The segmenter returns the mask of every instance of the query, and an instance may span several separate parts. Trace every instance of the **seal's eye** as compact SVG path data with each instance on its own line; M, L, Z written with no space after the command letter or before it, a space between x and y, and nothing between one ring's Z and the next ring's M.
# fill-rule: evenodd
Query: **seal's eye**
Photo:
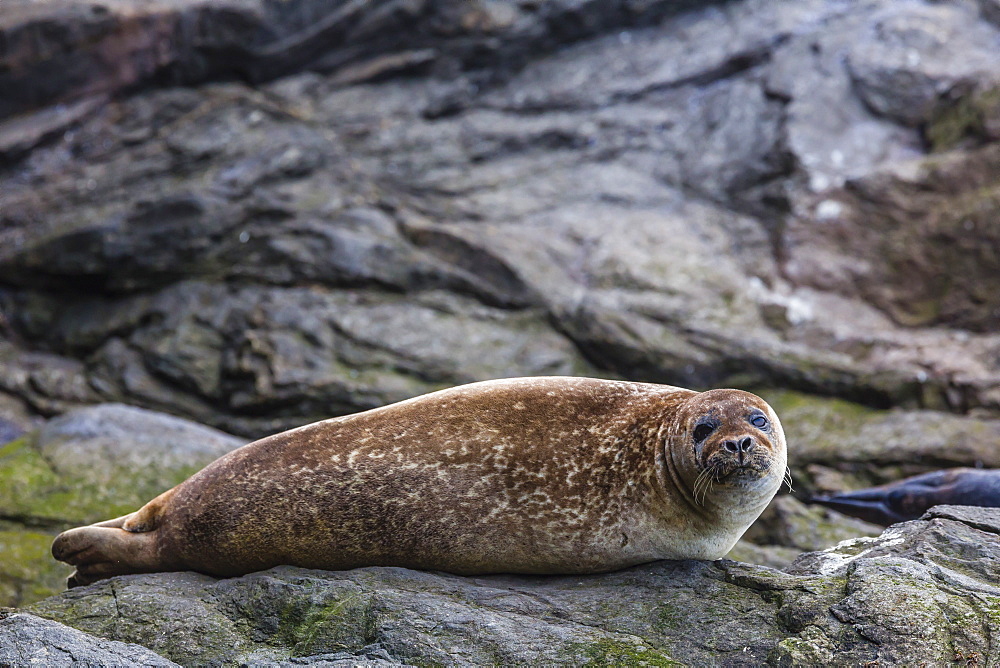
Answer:
M703 423L696 426L693 432L693 438L695 443L699 443L709 436L715 429L715 425Z
M762 430L767 428L768 424L767 418L761 415L756 415L750 419L750 423L755 427Z

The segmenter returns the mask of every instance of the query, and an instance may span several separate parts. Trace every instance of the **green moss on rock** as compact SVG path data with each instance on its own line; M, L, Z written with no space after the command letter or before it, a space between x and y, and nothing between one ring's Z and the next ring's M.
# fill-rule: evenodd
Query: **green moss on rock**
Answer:
M53 469L34 445L33 438L26 437L0 447L0 514L10 518L22 518L26 523L63 527L91 523L123 515L136 510L149 500L197 471L201 466L183 467L179 470L165 472L130 468L126 471L94 471L81 469L70 472L60 472Z
M950 150L961 144L963 140L970 139L981 141L995 139L993 135L997 121L1000 117L1000 89L994 88L980 93L963 97L953 104L940 110L927 126L926 136L934 152Z
M308 656L325 652L334 652L351 649L359 649L370 642L366 632L368 612L368 599L356 593L319 606L303 609L293 605L285 609L279 633L293 648L292 656Z
M779 642L769 658L779 665L831 665L836 657L835 646L819 627L812 626L807 628L798 636L789 637Z
M657 621L653 626L660 631L677 629L684 621L684 617L680 610L675 606L669 603L663 603L659 608L656 614Z
M573 643L568 646L569 651L579 659L583 659L583 666L642 666L675 667L684 665L665 654L641 645L636 645L608 638L602 638L590 643Z
M50 547L55 532L47 532L21 528L14 524L0 526L0 602L0 606L23 606L60 592L65 586L65 580L71 569L51 558Z

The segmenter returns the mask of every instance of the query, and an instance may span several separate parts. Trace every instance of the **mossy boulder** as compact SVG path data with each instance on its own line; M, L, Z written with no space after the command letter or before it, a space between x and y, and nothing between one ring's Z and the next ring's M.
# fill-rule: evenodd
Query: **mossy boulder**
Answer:
M243 444L243 440L180 418L116 404L109 404L81 409L51 421L37 431L0 446L0 515L5 519L0 528L0 605L22 605L60 590L70 570L52 559L48 549L53 537L63 529L116 517L133 511L226 452Z
M27 604L51 595L63 589L71 569L53 559L50 553L50 546L56 530L29 527L13 522L0 522L0 606L15 606Z

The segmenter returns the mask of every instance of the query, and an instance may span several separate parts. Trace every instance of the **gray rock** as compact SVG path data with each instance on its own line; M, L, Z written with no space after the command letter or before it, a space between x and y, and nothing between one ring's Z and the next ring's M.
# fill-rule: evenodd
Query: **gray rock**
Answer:
M864 536L876 536L883 532L882 527L848 517L836 512L816 506L807 506L791 495L778 495L744 536L744 540L763 545L771 544L796 549L799 553L825 549L843 541Z
M938 411L875 410L840 400L819 400L801 395L777 392L763 392L765 397L781 417L789 444L789 461L794 474L796 490L805 496L875 486L933 470L963 466L982 468L1000 468L1000 454L996 447L1000 434L1000 420L982 417L958 416Z
M1000 26L1000 1L996 0L979 0L978 4L983 17L991 22L995 25Z
M761 545L742 538L730 551L725 558L737 561L780 569L790 564L803 553L801 549L779 545Z
M40 429L35 439L35 446L57 472L69 473L87 469L107 471L113 476L141 468L168 470L186 469L205 464L244 444L245 440L187 420L135 407L118 404L103 404L74 411L52 420Z
M827 551L802 555L786 572L734 562L662 562L605 575L574 577L493 576L469 578L391 568L368 568L336 573L282 567L234 579L219 580L187 573L127 576L76 589L34 605L31 612L101 636L141 644L181 664L338 662L346 659L418 664L571 663L746 665L794 665L824 663L906 665L923 661L946 664L961 653L963 660L989 663L987 654L1000 629L995 610L1000 596L1000 510L939 506L922 519L892 527L879 537L849 541Z
M49 620L43 619L27 613L13 613L0 610L0 664L7 666L37 666L41 665L54 667L87 665L94 666L126 665L133 666L174 666L178 665L139 645L98 638Z
M112 1L83 6L71 0L49 0L41 5L30 0L11 0L0 22L6 40L4 88L10 93L0 107L0 118L38 106L68 100L96 92L109 93L158 81L189 84L234 76L260 82L304 68L332 71L337 81L353 83L435 69L451 72L491 56L513 68L529 53L615 27L648 22L699 4L691 0L650 2L558 0L540 5L530 2L497 4L486 2L409 2L397 0L377 5L294 0L278 6L258 0L220 6L204 0L186 0L163 6L123 8Z
M0 445L7 443L21 436L24 432L20 425L4 418L0 416Z
M34 415L27 407L24 401L10 394L0 392L0 445L11 441L21 436L28 431L39 426L44 421Z
M862 101L880 115L913 127L932 119L938 107L951 97L966 94L978 84L993 87L1000 83L997 73L1000 61L995 48L996 33L993 27L983 23L971 3L921 5L915 3L908 11L900 13L889 11L878 12L866 29L872 33L860 35L848 56L847 65ZM957 40L961 40L961 49L954 48Z
M45 21L77 20L75 29L44 35L87 52L78 59L97 89L147 82L121 98L7 121L0 135L37 137L10 147L9 166L0 175L0 304L12 331L0 386L46 416L99 400L140 403L253 436L471 379L549 373L605 374L687 385L786 386L885 406L1000 411L993 258L996 151L1000 128L994 49L997 30L968 3L858 2L846 13L836 1L734 2L692 9L693 3L427 3L321 7L305 0L218 10L194 0L128 24L150 39L173 34L157 71L180 82L222 79L236 66L258 87L236 82L158 89L149 73L149 50L127 51L135 67L109 74L93 63L90 47L123 50L121 17L114 7L90 11L65 1L17 4L0 25L21 60L10 76L27 86L40 62L27 47Z

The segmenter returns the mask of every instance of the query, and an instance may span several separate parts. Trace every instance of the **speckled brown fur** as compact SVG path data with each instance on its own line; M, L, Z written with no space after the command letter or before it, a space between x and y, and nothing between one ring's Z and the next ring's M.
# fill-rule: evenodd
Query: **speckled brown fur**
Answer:
M474 383L354 415L328 420L265 438L233 451L129 516L63 533L52 546L55 557L78 566L71 584L83 584L119 573L190 569L220 576L232 576L283 564L330 569L391 565L460 573L586 573L612 570L663 558L717 558L723 556L775 495L785 469L785 445L779 421L762 399L733 389L700 393L667 386L578 378L528 378ZM745 467L733 474L736 460L721 444L750 434L758 445ZM710 414L719 427L698 445L691 440L696 421ZM752 410L766 414L773 428L765 434L746 422Z

